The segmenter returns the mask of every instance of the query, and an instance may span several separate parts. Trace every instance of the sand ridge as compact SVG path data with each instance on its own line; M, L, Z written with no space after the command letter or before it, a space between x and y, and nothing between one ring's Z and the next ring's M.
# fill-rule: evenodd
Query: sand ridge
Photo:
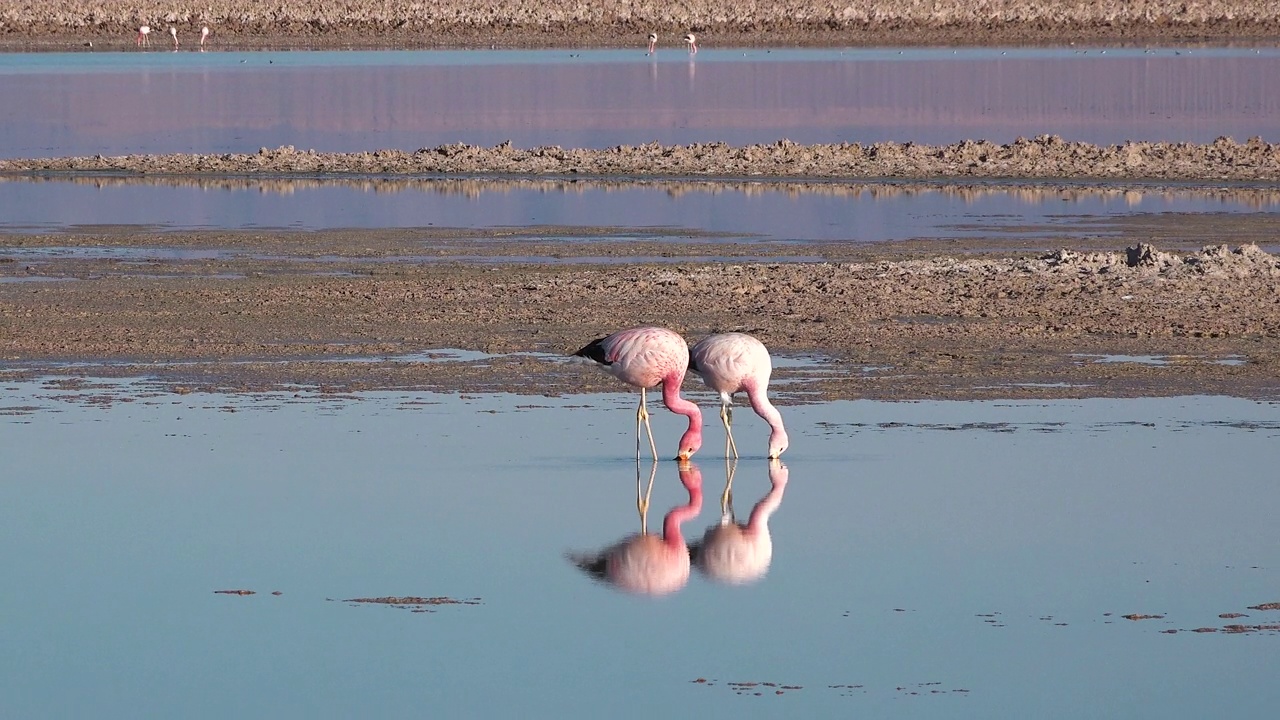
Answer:
M892 142L801 145L783 139L775 143L738 146L718 142L683 145L648 144L597 149L567 149L556 146L520 149L508 142L492 147L455 143L411 152L389 149L351 153L320 153L288 146L251 153L105 156L0 160L0 175L54 172L189 175L234 175L257 174L310 176L342 174L389 175L472 174L619 176L687 176L801 178L1059 178L1257 181L1280 180L1280 145L1253 138L1242 142L1223 137L1211 143L1127 142L1109 146L1067 141L1050 134L1005 144L968 140L944 146Z
M215 0L159 2L152 0L46 0L34 3L0 3L0 43L9 47L76 46L95 41L97 48L131 44L138 25L175 26L182 37L195 38L204 24L214 29L214 43L226 47L250 47L613 46L644 46L646 33L658 30L662 46L681 47L680 36L689 31L700 33L711 46L760 45L989 44L993 43L1144 42L1275 38L1280 35L1280 6L1269 0L1201 0L1170 3L1163 0L938 0L903 2L899 0L686 0L678 4L653 0L574 2L564 0L443 0L427 3L404 0L358 0L341 4L316 0Z

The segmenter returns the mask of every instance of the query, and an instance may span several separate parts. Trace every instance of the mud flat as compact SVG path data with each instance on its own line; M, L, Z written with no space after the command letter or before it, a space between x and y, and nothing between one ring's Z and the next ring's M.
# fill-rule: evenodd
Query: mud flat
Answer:
M611 377L562 360L587 341L620 327L658 322L694 338L711 331L738 330L756 333L777 353L821 358L811 367L778 370L778 390L786 400L1124 396L1202 393L1264 398L1280 397L1280 259L1250 245L1164 253L1146 244L1119 251L990 251L956 242L940 255L937 246L806 247L826 262L774 262L767 256L797 253L793 246L714 246L715 262L686 256L690 246L677 243L512 243L501 237L451 241L447 230L296 233L151 233L127 231L76 235L8 236L0 258L0 379L59 374L150 376L187 389L243 390L300 386L335 391L404 388L561 394L619 389ZM221 248L220 257L186 260L155 257L133 261L61 253L33 262L19 251L40 248ZM499 354L468 362L431 362L429 352L450 347ZM548 262L502 261L504 253L547 258ZM624 261L673 255L672 262ZM410 263L399 258L426 254L433 257Z
M610 176L681 176L815 178L1002 178L1047 179L1275 181L1280 178L1280 145L1256 138L1240 141L1224 137L1210 143L1129 142L1108 146L1066 141L1057 136L1044 135L1005 144L969 140L944 146L889 142L864 145L855 143L803 145L784 140L769 144L735 146L722 143L622 146L602 150L547 147L520 149L507 142L490 148L456 143L410 152L388 149L356 153L318 153L289 146L252 153L103 156L0 160L0 175L28 176L49 173L87 172L138 175L322 175L371 174L386 175L475 174Z
M1173 4L1160 0L995 0L979 3L956 0L904 3L896 0L767 2L730 0L690 0L676 4L654 0L588 3L522 0L445 0L429 3L400 0L367 0L338 4L312 0L285 0L264 4L251 0L157 2L152 0L47 0L35 3L0 4L0 48L80 47L91 41L96 48L131 45L138 25L175 26L183 37L194 38L204 24L214 29L213 41L220 47L265 47L600 46L643 46L648 32L658 30L664 47L681 48L680 37L689 30L702 34L707 45L832 45L1111 42L1150 43L1177 41L1267 40L1280 36L1280 7L1269 0L1205 0Z

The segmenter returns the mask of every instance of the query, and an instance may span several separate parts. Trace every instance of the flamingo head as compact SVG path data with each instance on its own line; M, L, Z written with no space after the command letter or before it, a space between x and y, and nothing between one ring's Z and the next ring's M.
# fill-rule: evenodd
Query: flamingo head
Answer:
M701 424L698 422L696 426L692 426L685 432L680 441L679 446L679 451L676 459L682 461L687 461L701 448L702 442L702 437Z

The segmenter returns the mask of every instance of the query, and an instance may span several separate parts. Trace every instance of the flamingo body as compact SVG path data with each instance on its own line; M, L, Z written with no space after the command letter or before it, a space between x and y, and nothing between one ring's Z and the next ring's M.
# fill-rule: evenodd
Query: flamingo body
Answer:
M150 44L149 35L151 31L150 27L146 25L143 25L139 27L136 43L139 46L149 46Z
M689 33L684 37L684 41L688 46L689 54L695 54L698 52L697 39L693 33Z
M632 593L660 596L678 591L686 585L691 573L691 561L690 550L681 530L681 525L699 514L702 506L702 478L700 470L690 463L682 463L679 470L681 482L688 492L688 504L671 509L664 518L662 536L649 534L643 523L641 534L632 535L598 553L572 553L568 559L589 575L618 589Z
M655 327L638 327L621 331L593 341L576 352L575 356L584 357L594 361L605 371L626 383L641 389L641 402L637 414L637 435L640 421L649 427L645 391L662 384L664 405L673 412L688 417L689 425L680 442L678 459L688 459L700 448L702 441L702 415L696 404L680 397L680 387L690 363L688 345L680 335L671 330ZM650 445L656 459L657 454L649 428Z
M173 42L174 47L176 50L179 46L179 42L177 36L177 32L176 27L171 25L168 30Z
M656 32L651 32L648 37L648 53L652 54L655 52L658 36Z
M753 410L769 424L771 429L768 453L770 459L777 458L787 449L789 442L780 413L771 403L766 395L771 372L771 358L765 345L753 336L742 333L714 334L698 342L691 350L689 370L701 377L706 386L719 394L721 399L721 416L734 457L738 457L731 431L731 415L732 395L740 391L746 392Z
M788 479L788 469L778 460L771 460L769 467L771 490L754 506L748 523L740 524L734 520L729 491L732 480L732 470L726 485L725 495L722 500L722 517L720 523L708 529L701 540L689 545L693 565L709 578L722 583L736 585L754 582L765 576L771 563L773 548L768 522L781 503Z
M203 47L210 33L210 30L208 26L203 26L201 30L200 45Z

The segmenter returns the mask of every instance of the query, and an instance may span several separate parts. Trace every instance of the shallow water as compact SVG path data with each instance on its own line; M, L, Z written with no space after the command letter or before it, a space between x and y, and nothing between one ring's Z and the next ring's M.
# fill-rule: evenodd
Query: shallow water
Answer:
M0 54L0 97L22 99L0 105L0 157L187 152L249 152L284 145L321 151L410 150L457 142L491 145L509 140L521 147L552 145L601 148L621 144L711 142L900 142L949 143L971 138L1004 142L1045 133L1106 145L1130 139L1207 142L1221 135L1275 139L1280 129L1280 49L1210 49L1163 48L742 50L707 47L695 57L665 47L652 59L641 50L286 52L168 52Z
M0 452L6 472L0 487L0 607L19 622L4 623L0 694L14 716L401 716L429 707L448 714L644 716L675 712L703 717L863 714L894 717L1098 716L1270 718L1280 695L1271 679L1277 632L1195 634L1190 628L1278 622L1280 614L1246 607L1276 600L1280 563L1273 470L1280 457L1280 405L1222 398L946 403L844 402L784 408L791 435L785 494L769 523L774 552L766 577L743 587L713 583L697 568L679 590L658 600L619 592L579 571L564 556L601 550L639 530L630 394L558 398L410 393L223 395L152 393L142 384L55 382L0 384ZM762 421L743 410L735 427L746 456L737 466L732 500L740 522L770 489ZM717 524L725 475L714 422L696 464L701 477L700 512L681 526L686 541ZM669 460L657 468L648 528L658 532L669 509L697 505ZM394 595L478 599L480 604L424 606L432 612L340 601ZM653 418L662 450L671 449L680 420L661 410ZM250 597L214 594L230 588L256 590ZM1130 612L1165 617L1130 622Z
M951 188L905 183L882 185L834 183L793 184L687 181L652 182L422 179L410 181L368 179L356 182L266 180L225 186L220 184L136 182L100 178L93 181L74 180L0 181L0 232L74 232L113 224L165 230L245 229L448 228L471 229L550 227L596 228L602 238L617 240L675 239L693 244L732 241L861 242L930 238L983 238L1122 237L1126 230L1099 221L1174 212L1239 214L1274 211L1280 204L1280 193L1264 187L1205 188L1188 185L1127 185L1122 189L1098 189L1069 184L1052 187L1015 187L994 182ZM79 248L68 253L137 254L141 249ZM525 230L511 234L508 241L557 239ZM218 253L214 250L154 249L153 255ZM1224 233L1216 242L1234 240ZM565 242L594 238L566 237Z

